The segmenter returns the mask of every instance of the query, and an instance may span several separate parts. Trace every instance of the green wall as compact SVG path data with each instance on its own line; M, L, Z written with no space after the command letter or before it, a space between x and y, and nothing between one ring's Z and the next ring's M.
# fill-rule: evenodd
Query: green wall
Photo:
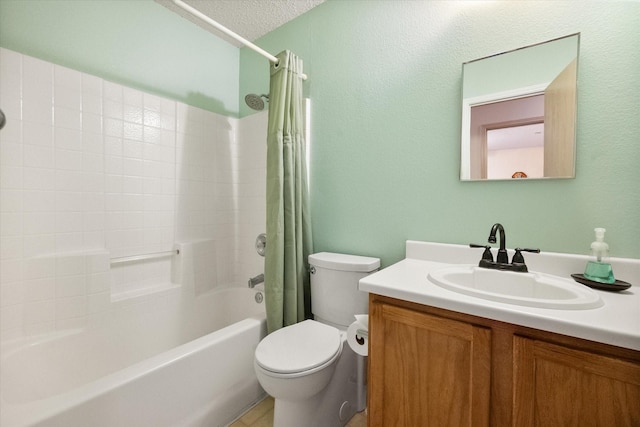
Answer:
M385 266L404 257L405 239L455 243L485 242L493 222L500 222L506 227L508 247L540 247L543 251L588 253L594 226L606 227L612 256L640 258L640 123L637 105L640 98L640 2L529 1L364 1L330 0L258 40L257 44L273 54L288 48L303 58L309 79L304 88L312 103L311 192L315 249L380 256ZM579 73L576 179L503 182L459 182L462 62L577 32L581 33ZM243 47L240 57L240 93L268 91L268 63ZM241 106L241 116L250 112Z
M153 93L228 116L238 116L238 87L239 49L184 19L152 0L0 0L0 46L9 49L104 78L108 80Z
M309 79L303 88L312 101L311 184L315 249L380 256L385 266L403 257L405 239L458 243L484 242L494 221L505 224L509 246L540 247L543 251L587 253L596 226L606 227L612 256L640 258L640 123L636 101L640 98L640 2L528 1L368 1L330 0L258 40L257 44L273 54L288 48L303 58ZM250 50L235 48L150 0L0 0L0 46L226 115L247 115L252 112L239 101L247 93L268 92L268 61ZM463 62L580 31L579 87L576 179L563 180L500 182L459 182L461 70Z

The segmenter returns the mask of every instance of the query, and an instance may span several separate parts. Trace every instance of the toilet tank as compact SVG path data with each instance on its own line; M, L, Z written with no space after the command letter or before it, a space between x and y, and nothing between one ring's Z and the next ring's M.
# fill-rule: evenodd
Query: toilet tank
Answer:
M376 258L352 255L323 252L310 255L308 259L311 270L310 282L311 290L311 302L312 310L315 320L341 328L345 328L353 322L355 314L368 313L368 293L358 290L358 280L378 270L380 266L380 260Z

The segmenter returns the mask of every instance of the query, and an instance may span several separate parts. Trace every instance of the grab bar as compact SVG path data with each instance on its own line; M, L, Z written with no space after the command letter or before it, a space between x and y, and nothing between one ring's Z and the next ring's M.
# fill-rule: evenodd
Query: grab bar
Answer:
M248 286L249 288L253 288L257 285L264 282L264 274L259 274L258 276L251 278L248 281Z
M136 255L124 257L112 258L110 260L110 264L112 265L131 262L169 257L175 255L179 255L180 251L178 249L173 251L159 252L146 254Z

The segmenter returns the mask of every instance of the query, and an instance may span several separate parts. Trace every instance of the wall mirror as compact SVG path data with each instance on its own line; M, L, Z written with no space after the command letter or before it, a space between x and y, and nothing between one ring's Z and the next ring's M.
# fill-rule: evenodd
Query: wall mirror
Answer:
M577 66L580 34L578 33L537 44L463 63L461 157L460 180L486 180L522 178L532 179L549 178L573 178L575 174L575 133L577 89Z

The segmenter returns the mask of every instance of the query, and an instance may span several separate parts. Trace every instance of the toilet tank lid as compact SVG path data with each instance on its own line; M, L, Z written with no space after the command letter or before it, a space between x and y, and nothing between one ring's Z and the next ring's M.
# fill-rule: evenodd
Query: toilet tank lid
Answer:
M316 267L324 268L343 271L364 272L370 272L380 268L380 259L378 258L354 255L342 254L336 253L322 252L310 255L309 254L308 260L309 264Z

